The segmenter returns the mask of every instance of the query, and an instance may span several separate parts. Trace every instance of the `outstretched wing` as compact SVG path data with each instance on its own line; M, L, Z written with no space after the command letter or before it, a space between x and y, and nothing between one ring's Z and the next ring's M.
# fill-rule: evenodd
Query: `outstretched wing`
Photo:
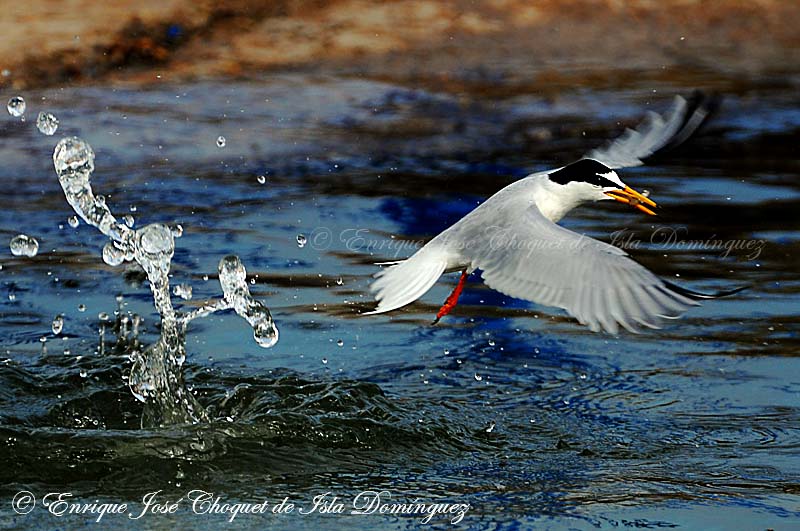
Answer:
M613 169L643 165L647 159L655 154L675 147L687 140L706 122L719 105L719 97L708 96L698 90L687 100L677 95L671 109L662 116L654 112L649 112L644 120L635 130L627 129L622 135L605 146L587 153L585 157L597 160Z
M698 305L689 292L665 283L648 270L631 259L621 249L565 229L544 217L535 205L531 205L518 217L504 217L500 224L483 230L466 247L473 266L481 270L483 279L488 286L510 296L561 308L595 331L603 330L615 334L621 326L636 333L641 326L657 328L661 318L677 318L690 307Z

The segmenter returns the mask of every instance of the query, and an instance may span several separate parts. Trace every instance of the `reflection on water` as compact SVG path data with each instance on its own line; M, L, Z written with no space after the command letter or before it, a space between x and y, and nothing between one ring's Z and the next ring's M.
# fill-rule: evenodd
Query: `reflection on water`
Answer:
M119 215L136 216L137 231L120 222L118 231L143 232L151 223L185 228L164 274L166 284L191 286L192 298L170 300L176 313L207 318L193 321L186 337L182 388L204 411L200 423L157 428L165 419L148 419L147 406L131 395L126 378L150 345L160 349L169 326L153 308L142 269L128 261L106 267L96 235L73 216L47 162L56 141L9 117L0 129L0 177L6 184L0 229L7 242L23 231L40 243L35 257L4 255L0 272L0 433L3 493L65 487L80 496L135 500L157 487L174 494L201 487L247 500L291 496L306 500L328 490L347 496L364 489L387 489L402 497L464 501L473 506L462 525L483 528L490 522L580 527L614 525L702 527L717 520L751 528L783 527L798 515L798 325L798 168L793 154L800 132L797 95L766 87L728 99L719 117L697 140L665 157L659 166L628 170L623 179L651 192L666 213L655 221L611 205L584 206L565 222L570 228L607 241L621 228L641 243L628 251L646 267L695 289L716 289L751 283L752 289L734 298L710 302L661 332L613 337L589 333L559 312L507 298L471 279L449 321L433 329L428 323L457 278L448 278L419 302L390 316L358 317L373 305L366 290L375 262L401 258L513 179L579 155L637 119L643 107L666 108L677 87L636 87L615 94L582 90L542 99L531 87L491 98L475 92L439 93L359 80L286 76L255 83L202 83L145 90L90 88L25 94L30 113L39 113L41 96L60 122L58 134L82 136L94 146L99 169L93 183ZM247 310L227 301L230 291L243 290L268 303L281 329L281 340L271 350L260 350L247 323L208 310ZM242 520L241 525L334 528L348 523L388 529L415 527L416 519L309 517L302 520ZM652 235L677 227L685 240L767 240L758 256L689 246L666 246ZM50 327L63 315L60 334Z

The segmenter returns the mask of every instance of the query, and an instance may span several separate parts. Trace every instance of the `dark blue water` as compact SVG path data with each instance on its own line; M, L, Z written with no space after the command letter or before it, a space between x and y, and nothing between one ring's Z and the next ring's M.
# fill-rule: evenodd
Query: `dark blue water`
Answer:
M28 93L28 120L0 119L1 239L24 233L37 237L41 248L35 259L12 257L6 244L0 269L0 513L5 528L68 527L95 520L95 515L52 516L40 504L27 516L11 511L15 492L71 492L79 501L127 502L139 510L148 491L174 502L193 489L205 489L231 502L290 501L309 510L314 497L329 491L347 506L343 514L238 515L235 528L400 529L423 527L422 516L349 515L353 498L364 490L387 490L395 500L470 504L460 527L476 529L587 528L800 529L800 382L798 298L800 97L783 89L756 88L728 96L720 114L694 142L666 156L658 166L623 171L626 183L649 190L666 212L655 221L618 205L585 205L564 221L567 227L609 241L625 242L632 256L667 279L701 290L753 286L733 298L710 302L660 331L616 337L588 332L561 312L501 296L472 277L456 310L435 328L429 324L457 278L449 275L419 302L387 316L358 316L372 306L366 287L379 262L403 257L513 179L579 156L637 119L645 109L665 110L680 87L644 86L613 93L578 90L543 99L533 90L500 99L469 91L452 95L352 79L286 75L256 83L234 82L128 89L98 87ZM101 350L98 313L114 313L121 293L124 311L144 315L143 345L156 341L159 323L143 276L132 264L111 269L99 257L105 238L84 223L74 228L50 158L58 137L75 133L91 143L97 155L93 185L117 214L134 214L137 228L156 221L183 225L172 266L173 284L188 282L195 293L184 309L221 294L215 271L222 255L237 253L248 268L252 293L270 307L282 334L273 350L259 349L247 324L231 313L194 321L187 336L186 383L215 420L209 424L142 430L142 408L126 387L131 345L108 327ZM185 500L176 515L104 516L108 526L219 528L227 516L194 514ZM62 121L56 137L41 136L32 123L38 110L50 110ZM64 333L53 337L49 324L59 312L65 315ZM707 241L743 242L728 252ZM439 514L427 526L453 527Z

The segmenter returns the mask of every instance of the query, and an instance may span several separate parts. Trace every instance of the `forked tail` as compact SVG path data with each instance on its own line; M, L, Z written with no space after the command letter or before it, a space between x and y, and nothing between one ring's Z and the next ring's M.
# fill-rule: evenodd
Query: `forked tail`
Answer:
M408 259L401 261L383 269L374 275L376 279L369 288L379 303L376 309L364 314L377 314L391 311L411 303L423 296L435 283L444 272L447 266L447 260L433 252L427 252L424 248Z

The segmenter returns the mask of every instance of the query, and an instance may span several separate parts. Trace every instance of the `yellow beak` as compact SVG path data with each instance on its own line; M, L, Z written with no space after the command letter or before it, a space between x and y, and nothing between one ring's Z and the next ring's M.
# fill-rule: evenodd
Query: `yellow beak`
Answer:
M657 207L656 203L628 186L627 186L622 190L614 190L605 192L605 194L622 203L629 204L641 211L654 216L657 214L645 205L652 207Z

